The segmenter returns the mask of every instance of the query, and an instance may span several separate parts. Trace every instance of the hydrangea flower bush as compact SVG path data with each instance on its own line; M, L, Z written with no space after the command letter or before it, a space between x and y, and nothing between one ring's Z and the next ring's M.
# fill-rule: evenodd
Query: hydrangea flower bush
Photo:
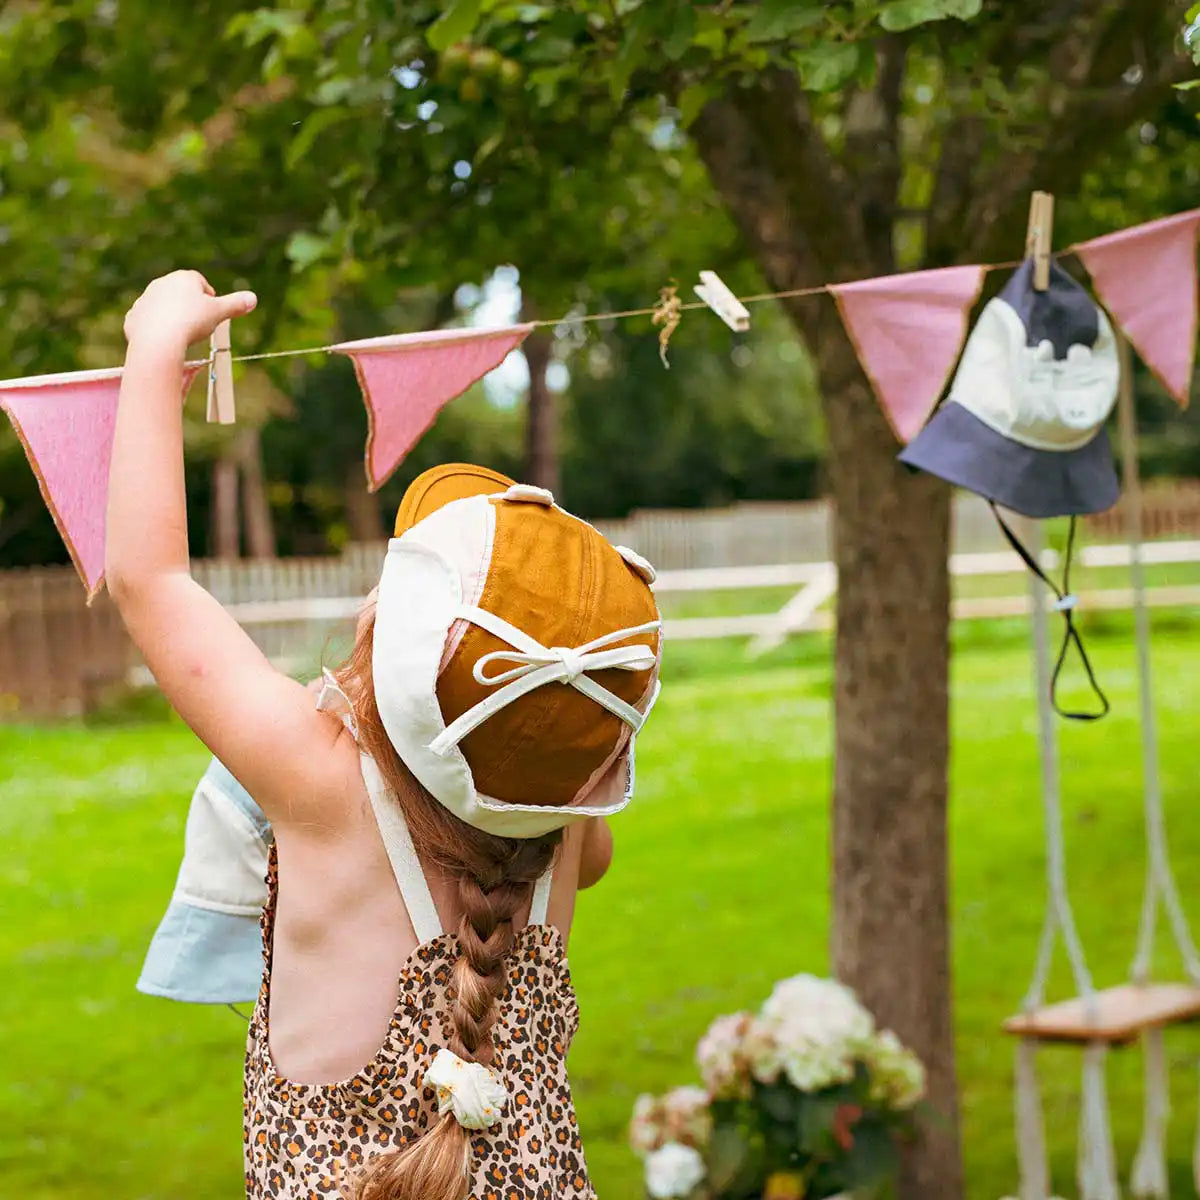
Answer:
M895 1176L899 1144L912 1134L915 1110L925 1093L923 1064L889 1031L880 1029L850 989L833 981L802 975L779 982L758 1013L738 1013L717 1018L700 1041L696 1056L703 1087L680 1087L660 1097L640 1096L636 1103L630 1129L630 1145L644 1161L646 1194L652 1200L824 1200L836 1196L869 1194Z

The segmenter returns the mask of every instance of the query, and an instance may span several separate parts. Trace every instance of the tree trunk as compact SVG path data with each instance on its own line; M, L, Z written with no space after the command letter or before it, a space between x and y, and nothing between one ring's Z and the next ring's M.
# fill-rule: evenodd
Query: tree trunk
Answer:
M558 450L558 414L554 396L547 384L546 373L551 361L553 341L549 330L537 328L526 339L523 348L530 374L526 447L526 482L545 488L558 495L560 481Z
M219 559L237 559L240 555L238 504L238 465L233 445L225 448L214 462L212 470L212 530L210 544L210 556Z
M937 479L909 473L894 460L899 448L840 328L829 324L816 348L830 438L835 508L835 556L838 572L836 647L831 960L837 976L854 987L867 1007L921 1057L929 1072L929 1099L935 1115L904 1162L901 1193L908 1200L953 1200L962 1194L954 1040L947 847L950 490Z
M248 426L239 436L238 445L243 491L243 515L247 553L251 558L273 558L277 551L272 517L263 472L260 429Z
M355 458L347 470L344 489L344 506L350 540L354 542L378 542L387 538L377 497L368 490L361 458Z
M901 1200L961 1200L963 1183L959 1137L950 968L946 816L948 783L949 488L928 476L911 474L895 460L900 448L859 365L831 298L813 296L785 301L790 318L816 360L829 438L838 588L836 641L831 960L835 974L856 990L882 1026L891 1028L924 1060L933 1115L903 1162ZM816 133L791 80L706 105L692 131L709 171L773 290L799 289L893 270L888 218L875 212L870 191L854 190ZM880 152L881 172L871 182L887 191L887 154Z

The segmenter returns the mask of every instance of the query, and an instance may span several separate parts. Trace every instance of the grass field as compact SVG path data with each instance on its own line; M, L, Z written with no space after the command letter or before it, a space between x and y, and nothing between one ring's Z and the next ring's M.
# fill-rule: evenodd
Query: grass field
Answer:
M239 1195L242 1024L229 1010L192 1008L139 996L132 990L143 952L172 887L189 792L207 754L177 722L144 721L120 726L0 727L0 1195L32 1200L169 1200ZM594 1180L604 1200L637 1200L638 1166L625 1148L624 1128L635 1095L693 1080L690 1052L714 1015L759 1003L777 977L826 968L830 676L825 643L812 637L795 641L751 670L731 646L673 647L669 686L639 748L640 800L616 825L617 855L610 879L582 899L570 957L585 1020L571 1058L573 1078ZM972 1200L993 1200L1014 1190L1010 1050L997 1026L1018 1004L1032 968L1042 908L1042 841L1032 692L1023 624L1015 621L962 631L954 666L953 856L957 1011L965 1145ZM1098 983L1120 981L1133 951L1143 867L1134 657L1125 618L1108 617L1094 627L1093 653L1116 712L1099 726L1063 728L1064 792L1072 892ZM1189 907L1200 875L1200 822L1194 819L1200 662L1194 613L1156 617L1155 655L1164 778L1177 872ZM1043 1076L1057 1190L1072 1197L1078 1061L1070 1049L1045 1052ZM1175 1187L1186 1187L1194 1113L1198 1034L1180 1030L1169 1037L1176 1103L1170 1142ZM1123 1051L1109 1069L1118 1151L1127 1169L1141 1120L1137 1053ZM1054 987L1068 993L1061 956ZM1163 952L1164 977L1178 970Z

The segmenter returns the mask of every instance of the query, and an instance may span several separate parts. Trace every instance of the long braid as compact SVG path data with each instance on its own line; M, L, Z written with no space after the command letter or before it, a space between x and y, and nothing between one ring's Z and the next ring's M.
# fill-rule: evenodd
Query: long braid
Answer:
M351 658L340 674L358 718L360 746L373 758L392 790L402 800L415 847L421 856L458 881L459 901L463 911L458 930L460 947L451 978L450 1050L461 1058L490 1066L494 1056L493 1032L507 980L506 959L515 941L514 921L532 895L536 881L550 867L562 839L561 829L539 839L508 839L481 832L454 818L425 792L404 767L383 726L369 681L373 618L371 613L361 628ZM465 1200L469 1191L472 1153L470 1134L448 1113L423 1135L400 1149L375 1155L342 1188L346 1200Z
M556 833L540 840L519 842L489 837L501 854L486 869L459 875L458 886L463 915L459 927L460 950L454 965L452 977L451 1051L461 1058L490 1066L494 1057L493 1028L500 1015L499 1006L507 981L507 956L515 940L514 919L531 896L535 882L551 864L562 834ZM465 1200L469 1187L472 1149L470 1134L448 1113L426 1134L398 1151L375 1156L354 1180L347 1194L351 1200Z
M460 950L453 972L452 1040L450 1049L461 1058L491 1066L494 1050L491 1032L499 1016L499 1003L506 986L506 960L515 940L514 920L531 896L536 879L549 867L559 838L555 837L507 844L506 860L487 873L459 875L459 901L463 912L458 931Z

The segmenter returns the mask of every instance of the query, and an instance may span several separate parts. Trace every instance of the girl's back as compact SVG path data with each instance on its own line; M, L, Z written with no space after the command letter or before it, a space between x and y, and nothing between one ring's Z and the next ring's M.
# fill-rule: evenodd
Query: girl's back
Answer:
M380 1150L415 1141L437 1121L437 1103L424 1086L423 1075L434 1047L454 1040L453 1009L448 993L460 947L453 930L464 917L454 885L425 871L410 848L393 845L394 869L368 803L360 835L347 839L344 863L326 876L312 854L315 875L306 877L299 859L289 878L296 892L293 904L283 889L273 852L263 921L265 972L250 1028L245 1079L246 1186L248 1197L301 1197L337 1193L338 1182ZM564 1060L580 1020L564 949L585 837L572 832L564 840L564 853L518 920L513 944L497 970L504 977L496 1024L492 1027L493 1065L509 1098L500 1124L476 1139L470 1170L470 1195L483 1198L591 1196Z
M357 748L347 733L349 767L342 822L333 836L294 838L284 831L278 853L287 859L287 870L278 873L278 894L273 919L271 1046L275 1064L285 1078L304 1083L335 1081L350 1076L373 1056L381 1045L396 1006L398 978L420 941L399 890L362 777ZM607 863L607 829L599 823L567 830L555 867L547 920L566 938L569 934L585 847L587 852L583 886L596 882ZM463 915L456 882L421 863L441 929L455 930ZM530 905L526 903L514 922L518 928L528 922Z
M275 832L263 920L265 964L246 1058L246 1186L250 1197L348 1196L354 1200L513 1200L590 1193L564 1063L579 1018L565 954L576 889L595 881L608 863L607 818L628 804L633 787L633 740L656 696L661 631L647 564L556 507L551 497L480 468L453 466L426 473L410 487L401 506L375 601L367 604L351 656L336 675L342 721L317 708L306 689L275 671L250 640L189 575L178 397L185 347L254 305L252 295L216 297L200 275L181 271L154 282L125 319L129 342L110 471L107 579L130 633L172 703L265 811Z

